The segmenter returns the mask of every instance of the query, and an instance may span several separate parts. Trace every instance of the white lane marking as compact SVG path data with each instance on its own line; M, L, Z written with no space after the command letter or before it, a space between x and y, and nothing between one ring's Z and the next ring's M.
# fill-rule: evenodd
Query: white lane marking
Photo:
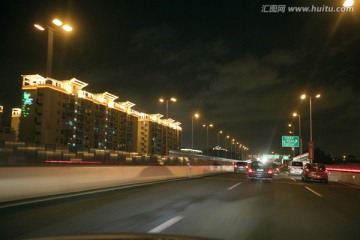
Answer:
M292 178L289 179L291 179L296 182L296 179Z
M319 197L323 197L323 196L314 190L306 186L305 187L305 188Z
M161 232L167 228L174 224L183 218L185 217L183 216L177 216L167 221L155 228L149 231L148 233L157 233Z
M242 182L238 183L228 188L228 190L232 190L233 189L239 185L242 184L240 183Z

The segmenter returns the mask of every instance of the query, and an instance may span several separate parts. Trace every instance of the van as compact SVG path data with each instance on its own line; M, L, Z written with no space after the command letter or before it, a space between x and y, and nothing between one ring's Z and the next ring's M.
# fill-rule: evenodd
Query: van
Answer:
M291 175L301 175L303 170L303 162L301 161L295 161L291 162L291 163L289 167L288 174Z

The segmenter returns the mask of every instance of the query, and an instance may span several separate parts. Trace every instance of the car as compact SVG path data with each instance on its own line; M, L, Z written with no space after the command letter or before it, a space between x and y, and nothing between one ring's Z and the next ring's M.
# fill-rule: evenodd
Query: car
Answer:
M306 164L302 172L301 179L302 177L302 181L306 182L310 180L317 180L321 182L328 183L328 172L326 169L325 165L317 163L309 163L307 164Z
M274 175L279 175L280 174L281 166L275 163L273 163L272 166L274 171Z
M236 162L234 165L234 172L237 173L247 173L248 165L248 163L246 162Z
M293 161L289 166L288 170L288 174L291 175L301 175L303 171L303 162L299 161Z
M271 182L273 181L274 174L274 170L271 163L264 162L258 161L253 161L248 167L247 176L249 180L257 179L261 179L268 180Z

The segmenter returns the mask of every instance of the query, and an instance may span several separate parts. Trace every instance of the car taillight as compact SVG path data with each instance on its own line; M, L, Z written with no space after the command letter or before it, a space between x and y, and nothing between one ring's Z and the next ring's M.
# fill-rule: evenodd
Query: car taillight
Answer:
M250 168L248 168L248 172L251 173L254 171Z
M268 174L273 174L273 169L269 169L268 172Z

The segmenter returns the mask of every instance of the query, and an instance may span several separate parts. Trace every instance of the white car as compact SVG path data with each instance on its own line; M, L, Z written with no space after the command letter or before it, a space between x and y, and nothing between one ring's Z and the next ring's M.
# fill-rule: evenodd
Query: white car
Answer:
M299 161L295 161L291 162L291 163L289 167L288 174L291 175L301 175L303 171L303 162Z

